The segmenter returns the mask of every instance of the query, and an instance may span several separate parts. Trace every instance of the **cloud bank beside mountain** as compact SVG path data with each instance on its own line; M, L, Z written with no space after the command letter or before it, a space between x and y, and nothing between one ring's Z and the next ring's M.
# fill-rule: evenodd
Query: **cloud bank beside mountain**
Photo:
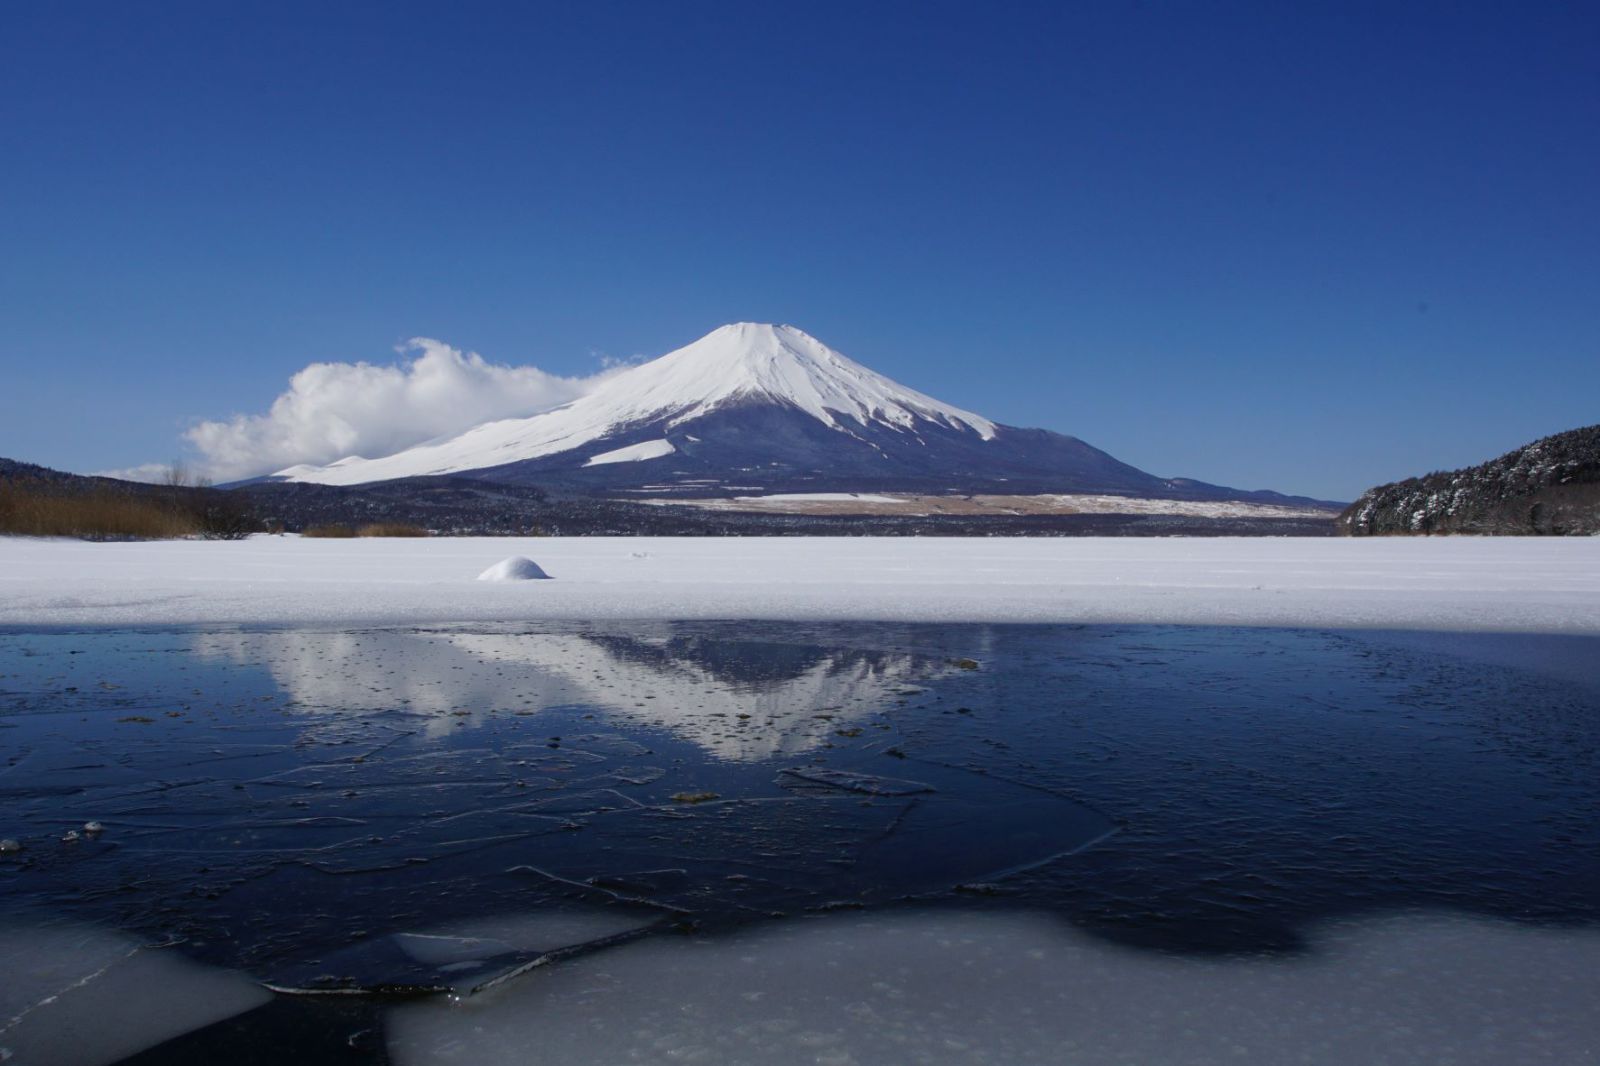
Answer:
M395 364L316 362L298 371L265 414L238 414L228 419L199 422L184 433L200 472L218 481L238 480L302 463L323 464L352 455L383 456L439 436L457 433L483 422L532 415L580 397L619 368L611 367L588 377L560 377L534 367L496 364L433 339L418 337L399 349L404 358ZM138 476L143 467L121 472L122 476Z

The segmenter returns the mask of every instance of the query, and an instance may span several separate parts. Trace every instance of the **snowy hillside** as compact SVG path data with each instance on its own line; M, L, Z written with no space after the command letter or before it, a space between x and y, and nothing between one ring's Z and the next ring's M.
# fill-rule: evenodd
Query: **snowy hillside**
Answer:
M1499 535L1600 535L1600 424L1548 436L1472 468L1441 472L1372 488L1338 518L1339 531L1349 535L1456 533Z

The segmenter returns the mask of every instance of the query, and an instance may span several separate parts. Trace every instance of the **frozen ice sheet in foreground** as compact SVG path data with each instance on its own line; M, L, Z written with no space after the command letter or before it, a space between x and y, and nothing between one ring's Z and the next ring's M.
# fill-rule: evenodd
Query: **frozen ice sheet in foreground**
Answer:
M113 1062L187 1032L206 1026L267 1003L271 994L243 977L198 965L172 951L143 947L134 940L98 929L74 926L35 928L0 926L0 1060L35 1066L96 1066Z
M950 913L817 918L718 939L654 938L527 975L483 998L458 1004L431 1002L398 1009L388 1027L390 1052L398 1066L459 1062L485 1066L580 1062L1053 1064L1165 1063L1454 1064L1458 1066L1587 1062L1600 1044L1600 1016L1593 1010L1600 934L1510 926L1457 918L1401 918L1326 928L1311 955L1292 958L1220 959L1179 958L1107 946L1044 916Z
M467 994L554 957L643 930L658 921L658 916L613 909L564 906L523 914L466 920L373 938L282 975L269 984L277 990L304 993L361 991L388 992L451 992Z

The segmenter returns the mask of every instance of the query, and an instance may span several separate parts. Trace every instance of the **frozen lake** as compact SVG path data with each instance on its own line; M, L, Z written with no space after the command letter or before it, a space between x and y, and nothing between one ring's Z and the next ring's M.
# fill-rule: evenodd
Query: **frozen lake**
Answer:
M849 621L1232 625L1295 627L1600 633L1600 538L1180 538L652 537L311 539L257 535L244 542L103 543L0 537L0 625L112 626L249 624L355 626L457 622L731 619ZM535 582L479 582L478 574L511 556L526 556L555 579Z
M0 858L0 1046L25 1063L395 1062L1226 1062L1594 1062L1600 1048L1600 670L1600 637L1205 627L748 622L460 623L422 627L0 630L0 834L21 846Z

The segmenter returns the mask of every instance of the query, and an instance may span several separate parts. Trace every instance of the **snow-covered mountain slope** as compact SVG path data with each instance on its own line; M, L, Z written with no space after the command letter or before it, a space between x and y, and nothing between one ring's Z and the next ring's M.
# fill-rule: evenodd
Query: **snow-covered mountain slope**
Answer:
M872 423L908 431L927 421L992 439L996 429L991 422L900 385L851 360L795 327L739 323L723 326L695 342L609 380L593 392L558 409L527 418L490 422L451 438L434 441L379 459L345 459L321 468L294 467L274 475L293 480L345 485L411 476L459 473L575 451L596 441L616 439L636 427L660 423L664 434L716 409L738 404L772 404L803 412L829 428L845 433ZM674 449L656 446L631 457L637 460L661 457ZM601 463L625 460L601 457Z
M792 326L740 323L724 326L687 346L608 379L594 391L558 409L523 418L496 421L379 458L349 457L322 467L297 466L276 473L280 480L343 486L421 476L467 474L484 480L620 494L710 495L800 491L1087 492L1202 499L1276 497L1146 474L1073 437L1046 431L1011 428L927 396L862 366Z

